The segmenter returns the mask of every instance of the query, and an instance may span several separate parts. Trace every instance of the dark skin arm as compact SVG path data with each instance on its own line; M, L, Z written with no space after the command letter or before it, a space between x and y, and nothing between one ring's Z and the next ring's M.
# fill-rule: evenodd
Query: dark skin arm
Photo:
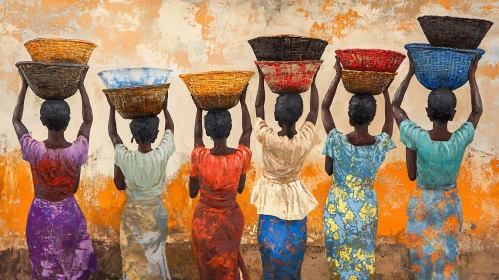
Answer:
M471 100L472 110L467 121L472 123L475 129L477 128L480 119L483 112L483 107L482 102L477 83L475 74L478 66L478 57L475 57L473 60L468 73L471 92Z
M391 137L393 133L393 122L394 118L393 115L393 111L389 94L388 89L383 92L385 104L385 122L382 129L382 132L386 133Z
M417 168L417 164L416 166L417 160L417 155L416 151L412 150L413 149L406 148L406 162L408 174L408 176L411 181L415 181L416 180Z
M256 116L258 118L265 120L265 112L264 108L265 100L265 91L264 80L264 76L262 72L258 66L257 65L259 76L259 82L256 100L255 102Z
M27 129L23 123L22 124L22 119L24 107L25 99L28 87L28 85L24 76L20 71L19 73L22 79L22 87L19 94L18 99L13 115L12 122L18 138L20 140L23 135L29 133Z
M200 107L197 107L197 108L194 131L194 145L195 147L199 146L203 146L204 148L203 135L202 110ZM191 198L195 198L197 195L199 191L200 187L200 183L198 178L196 177L192 177L191 175L189 183L189 194Z
M315 125L317 121L318 117L319 105L319 96L318 91L316 86L316 82L317 72L314 76L313 81L311 87L310 107L310 111L306 119L306 121L313 123Z
M251 118L249 112L247 105L245 101L246 99L246 94L248 85L246 85L246 86L242 93L240 98L240 102L242 113L242 125L243 131L239 141L239 145L243 145L249 148L250 146L252 130Z
M109 135L114 147L118 144L123 144L123 143L117 131L115 107L106 94L106 97L110 106L110 112L108 126L108 131ZM124 190L126 189L125 178L123 173L120 168L116 165L114 165L114 181L115 185L118 190Z
M165 100L164 102L163 109L165 121L165 131L169 129L170 130L174 133L174 123L172 118L167 108L168 102L168 94L166 94Z
M411 80L415 73L414 64L409 52L408 56L410 64L409 70L406 77L402 82L395 94L392 102L393 114L397 124L400 128L400 124L406 119L409 119L406 113L401 107L404 97L409 85Z
M83 73L81 77L80 82L79 90L81 95L82 101L82 114L83 122L79 129L78 136L79 136L83 135L88 141L93 120L93 114L89 98L86 89L84 85L84 81L88 70L88 67Z
M337 88L341 79L342 68L338 57L336 57L335 70L336 68L336 75L331 84L322 103L321 113L322 117L322 120L326 133L328 133L336 127L330 110L331 106L337 90ZM325 171L330 177L333 173L334 159L329 156L326 156L325 161Z

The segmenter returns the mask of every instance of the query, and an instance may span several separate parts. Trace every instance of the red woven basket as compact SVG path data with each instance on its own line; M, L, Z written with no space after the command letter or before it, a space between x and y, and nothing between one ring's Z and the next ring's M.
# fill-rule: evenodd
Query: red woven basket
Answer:
M406 56L400 52L388 50L374 49L346 49L344 50L337 50L335 51L344 69L348 70L363 71L386 72L391 73L395 73Z

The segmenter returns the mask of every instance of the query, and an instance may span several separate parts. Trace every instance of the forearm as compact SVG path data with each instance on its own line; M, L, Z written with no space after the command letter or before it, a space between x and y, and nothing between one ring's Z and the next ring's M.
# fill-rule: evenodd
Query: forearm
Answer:
M174 130L174 123L172 118L168 110L164 110L165 124L165 131L167 130L171 130L173 134Z
M242 128L243 130L239 143L248 147L250 146L252 127L251 118L246 103L242 101L241 103L242 117Z
M399 87L396 92L393 99L392 106L400 108L404 98L410 82L414 74L410 72L408 74Z
M475 77L471 77L469 81L471 89L471 99L472 113L476 114L480 114L483 113L483 107L480 92L479 94L479 89Z
M257 118L265 119L265 113L264 109L265 99L265 93L264 80L262 76L259 81L259 83L257 95L255 104L256 114Z
M313 123L315 125L317 121L318 115L319 100L319 96L317 88L315 82L312 85L311 89L310 108L310 112L308 116L307 117L307 121L309 121Z
M82 101L82 114L83 122L86 124L91 124L93 121L93 113L89 98L86 90L84 86L81 86L80 89Z
M21 89L16 106L14 110L12 121L14 128L19 140L24 134L28 133L28 131L24 124L22 123L22 119L24 108L25 98L27 90L27 85Z
M108 130L109 136L111 140L113 143L113 145L122 144L122 141L119 135L118 135L116 122L115 113L115 109L111 107L110 112L108 126Z
M322 103L322 107L321 116L322 120L326 133L328 133L333 129L335 128L335 125L330 109L331 106L336 93L341 76L337 74L333 82L329 88L324 99Z
M383 128L383 132L384 132L391 136L393 131L393 122L394 118L393 114L393 110L390 98L388 91L384 91L385 111L385 120Z
M195 146L204 146L203 138L202 125L203 127L202 120L202 110L198 109L196 115L194 131L194 138Z

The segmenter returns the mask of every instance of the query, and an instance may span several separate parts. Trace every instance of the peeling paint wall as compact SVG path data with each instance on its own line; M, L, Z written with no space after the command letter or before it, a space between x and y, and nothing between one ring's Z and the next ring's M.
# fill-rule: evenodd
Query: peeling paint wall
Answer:
M76 197L88 221L92 238L109 243L118 242L120 217L126 195L116 190L112 182L113 160L112 144L107 136L108 107L97 72L112 68L145 66L171 68L170 109L175 122L177 151L168 166L168 186L164 201L169 213L170 235L188 238L191 227L191 217L198 199L191 200L188 195L189 154L192 149L195 108L186 88L177 74L213 70L255 70L254 56L247 40L258 36L287 33L318 37L329 41L318 77L318 87L322 98L334 75L334 49L351 47L392 49L404 52L405 43L427 42L416 18L428 14L486 18L496 22L480 46L487 52L481 60L477 75L485 110L474 141L465 157L458 182L463 204L464 222L461 249L465 251L484 250L499 244L497 229L499 225L499 144L497 140L499 101L496 93L499 83L499 0L447 0L381 1L359 0L322 1L204 0L181 1L169 0L69 0L18 1L0 0L0 118L5 121L0 125L0 250L25 247L24 233L27 215L33 195L31 176L28 164L22 161L18 142L9 121L21 86L15 63L20 60L31 60L22 43L37 37L60 37L85 39L99 44L89 62L90 67L86 84L94 110L94 121L90 143L90 157L82 172L82 180ZM415 184L407 179L404 160L405 152L395 129L394 136L398 149L390 153L378 176L375 186L379 201L379 220L378 235L397 239L405 227L407 202ZM309 242L322 243L322 212L330 186L330 179L323 170L322 144L313 151L302 177L321 204L309 215ZM245 192L237 197L246 218L245 242L256 242L256 209L248 203L252 187L262 173L260 146L253 137L254 163L248 177ZM424 111L428 91L414 80L407 95L404 107L412 119L427 128L431 125ZM46 132L39 119L40 100L30 92L27 97L23 121L36 139L45 139ZM341 87L332 109L339 130L346 132L350 130L345 105L351 96ZM469 89L467 85L455 92L458 98L457 115L450 127L454 130L465 121L470 111ZM81 119L79 96L68 99L72 112L72 119L66 135L69 140L75 139ZM241 131L239 106L231 110L235 124L228 143L235 146ZM118 130L123 139L131 139L127 121L119 119ZM257 82L256 76L249 82L248 103L255 102ZM391 89L392 94L407 71L407 60L401 67ZM267 88L267 115L271 115L276 97ZM378 114L370 133L379 133L383 122L382 114ZM320 122L318 128L321 139L327 139ZM381 97L377 97L379 107L384 106ZM135 144L126 143L129 148L136 148Z

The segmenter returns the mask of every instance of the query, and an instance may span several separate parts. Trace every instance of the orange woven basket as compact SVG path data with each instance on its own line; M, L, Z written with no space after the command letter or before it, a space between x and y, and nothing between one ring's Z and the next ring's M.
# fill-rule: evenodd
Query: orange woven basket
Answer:
M250 71L212 71L210 72L206 72L194 74L182 74L178 76L184 81L190 92L194 101L201 109L209 111L214 110L227 110L237 105L241 94L247 84L254 73Z
M164 103L170 84L167 84L148 86L128 87L115 89L104 89L103 92L108 96L118 112L124 119L131 119L143 117L148 117L158 115L162 110Z
M343 69L341 77L345 88L348 92L355 94L368 94L377 95L383 93L389 87L397 73L378 72L370 71L363 71L347 70Z
M64 63L87 64L93 50L98 46L93 43L87 41L70 39L61 39L39 38L26 42L24 45L31 56L33 61L38 62Z

